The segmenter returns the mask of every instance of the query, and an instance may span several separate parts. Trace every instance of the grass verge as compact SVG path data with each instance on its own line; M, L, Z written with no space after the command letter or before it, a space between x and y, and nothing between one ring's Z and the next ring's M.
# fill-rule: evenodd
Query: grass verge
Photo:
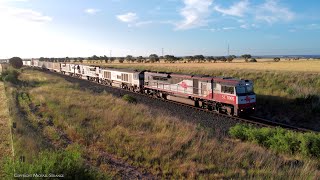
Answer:
M5 92L5 87L3 82L0 82L0 153L0 167L3 167L4 163L4 158L11 157L12 155L12 151L11 134L10 127L11 129L9 110L7 100ZM0 180L4 175L4 173L2 168L0 168Z
M293 154L301 154L305 156L310 157L320 158L320 134L312 133L301 133L290 131L280 128L256 128L249 125L239 124L231 128L229 132L232 137L256 143L265 147L269 148L278 152Z

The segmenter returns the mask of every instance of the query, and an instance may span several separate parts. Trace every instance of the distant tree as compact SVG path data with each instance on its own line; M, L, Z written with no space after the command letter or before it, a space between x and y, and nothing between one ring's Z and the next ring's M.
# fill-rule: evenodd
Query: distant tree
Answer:
M248 62L248 59L252 57L250 54L245 54L240 56L245 59L245 62Z
M187 60L187 62L194 62L195 60L196 59L192 56L186 56L183 58Z
M131 55L127 55L125 59L128 63L132 61L133 60L133 56Z
M138 63L142 63L144 60L145 59L141 56L139 56L138 55L137 60Z
M167 62L174 63L177 59L175 56L171 55L166 55L164 56L165 62Z
M118 59L119 63L123 63L125 59L124 57L119 57Z
M228 56L227 60L228 62L232 62L236 57L235 55L231 55L229 56Z
M224 56L219 56L221 57L217 57L217 60L224 62L228 61L226 60L228 59Z
M110 57L109 60L111 63L115 61L115 57Z
M153 63L155 62L159 62L159 58L158 55L155 54L151 54L149 57L150 62Z
M212 56L208 56L207 58L206 56L206 61L211 62L213 61L215 63L216 62L216 58Z
M23 65L22 59L19 57L13 57L9 59L9 64L13 67L17 69L20 69Z
M40 57L39 60L40 61L44 61L45 58L44 57Z
M91 58L91 60L99 60L99 57L97 55L93 55Z
M104 54L103 59L105 62L106 63L108 63L109 58L105 55Z
M258 61L254 58L252 58L248 61L251 62L256 62Z
M279 59L281 58L278 57L274 58L275 63L276 62L279 62L281 60Z
M198 61L198 63L203 62L205 58L203 55L196 55L195 54L194 59Z

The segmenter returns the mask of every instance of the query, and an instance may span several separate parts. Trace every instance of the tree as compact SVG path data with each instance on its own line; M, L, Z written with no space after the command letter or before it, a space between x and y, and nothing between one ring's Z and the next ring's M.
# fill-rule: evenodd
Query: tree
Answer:
M198 61L199 64L200 62L204 61L205 57L202 55L196 55L195 54L194 59Z
M99 60L99 57L95 55L93 55L92 58L92 60Z
M245 62L248 62L248 59L252 57L250 54L245 54L240 56L245 59Z
M125 59L128 63L133 60L133 56L131 55L127 55Z
M227 59L228 62L232 62L236 57L235 55L230 55Z
M164 56L165 62L167 62L174 63L177 59L175 56L171 55L166 55Z
M216 62L216 58L212 56L208 56L207 58L206 56L206 61L210 62L214 61L214 64Z
M276 62L279 62L281 60L279 59L281 58L278 57L274 58L275 63Z
M106 63L108 63L109 58L105 55L104 54L103 59L105 62Z
M189 62L192 62L190 61L194 62L195 58L192 56L187 56L183 58L185 59Z
M118 59L119 63L123 63L125 59L124 57L119 57Z
M228 61L226 60L228 59L224 56L220 56L222 57L217 57L217 60L224 62Z
M159 59L158 55L154 54L151 54L149 57L150 62L155 63L153 62L158 62L159 60Z
M20 69L23 65L22 59L19 57L13 57L9 59L9 62L11 66L17 69Z
M115 61L115 58L114 57L110 57L109 59L111 63Z
M145 59L141 56L139 56L138 55L137 60L138 63L142 63L144 60Z

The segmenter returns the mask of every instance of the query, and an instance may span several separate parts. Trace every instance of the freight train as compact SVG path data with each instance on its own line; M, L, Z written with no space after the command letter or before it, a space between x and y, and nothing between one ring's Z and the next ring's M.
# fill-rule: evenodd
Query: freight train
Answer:
M194 106L225 114L232 116L241 116L251 114L255 111L256 101L256 97L253 86L253 81L228 77L213 77L205 75L196 75L159 72L132 70L126 69L104 68L97 66L92 66L81 64L72 63L50 62L35 60L23 61L23 65L26 66L38 68L71 76L96 82L104 85L117 87L139 93L143 93L165 99L169 97L174 97L191 101Z

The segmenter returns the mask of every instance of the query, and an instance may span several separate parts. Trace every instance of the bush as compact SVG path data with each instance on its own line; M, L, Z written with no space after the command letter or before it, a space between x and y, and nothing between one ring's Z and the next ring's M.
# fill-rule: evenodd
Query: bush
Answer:
M276 62L279 62L281 60L279 59L281 58L278 57L274 58L275 63Z
M299 153L306 156L315 157L320 158L320 135L313 133L299 133L283 129L284 128L255 128L250 125L246 125L238 124L230 129L229 133L232 137L240 139L245 140L259 144L276 151L279 152L292 154Z
M311 156L315 157L320 158L320 135L318 134L312 133L308 133L303 136L302 136L298 139L301 141L300 145L300 149L299 149L302 154L306 156Z
M133 97L127 94L123 96L122 99L130 103L137 103L137 100Z
M256 62L258 61L254 58L252 58L248 61L251 62Z
M2 73L0 77L0 80L3 81L10 82L15 84L19 81L18 78L18 76L21 74L16 70L14 70L10 69L12 70L7 70L3 72Z
M65 179L94 179L98 178L98 174L85 168L85 165L80 153L76 151L65 151L53 152L45 151L41 152L37 158L33 159L33 162L23 162L17 161L13 162L12 160L7 160L4 166L4 172L8 179L12 178L14 174L28 174L32 175L37 174L50 175L48 174L59 175L63 175Z

